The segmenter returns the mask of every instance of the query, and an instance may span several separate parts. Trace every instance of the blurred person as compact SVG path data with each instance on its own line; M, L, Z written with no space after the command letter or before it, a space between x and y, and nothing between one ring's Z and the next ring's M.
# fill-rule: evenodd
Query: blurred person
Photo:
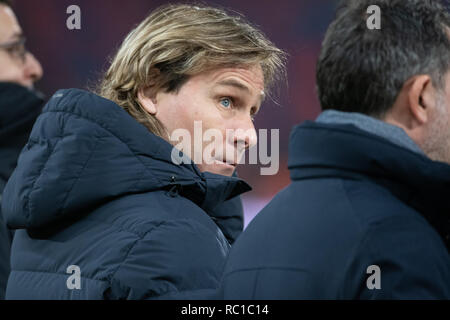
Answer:
M11 7L11 2L4 0L0 0L0 205L4 187L16 165L19 154L27 140L33 124L43 106L42 96L33 90L33 84L42 77L42 67L30 52L26 51L24 34ZM0 299L4 299L7 281L10 269L10 247L13 235L5 224L0 209Z
M450 203L448 195L450 191L450 16L439 1L420 0L370 1L344 2L326 33L317 65L316 76L319 99L323 110L315 122L307 122L294 128L291 135L289 166L292 182L260 212L233 246L225 270L222 289L225 299L450 299ZM366 23L369 5L378 5L381 13L381 30L369 30Z
M284 73L284 53L240 16L232 16L220 9L187 5L168 5L156 9L126 37L95 93L74 89L58 91L50 100L35 125L15 171L5 188L3 208L9 226L17 230L12 246L11 263L12 268L7 287L6 299L190 299L213 298L221 279L224 263L231 244L242 230L242 205L239 195L251 188L235 175L236 166L245 150L256 143L256 134L252 119L270 88ZM175 142L169 138L176 129L184 129L194 136L194 121L202 121L203 130L215 129L223 133L229 129L240 129L251 134L245 135L237 132L222 144L236 151L237 158L222 158L223 150L215 149L213 161L175 163L172 157Z

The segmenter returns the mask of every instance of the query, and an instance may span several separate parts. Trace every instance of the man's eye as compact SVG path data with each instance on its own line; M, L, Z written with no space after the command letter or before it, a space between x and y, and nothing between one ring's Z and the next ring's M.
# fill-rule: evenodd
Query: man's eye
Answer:
M232 107L231 106L232 102L230 98L224 98L220 100L221 105L225 107L226 108Z
M253 107L250 112L250 116L253 122L255 119L255 117L258 111L255 107Z

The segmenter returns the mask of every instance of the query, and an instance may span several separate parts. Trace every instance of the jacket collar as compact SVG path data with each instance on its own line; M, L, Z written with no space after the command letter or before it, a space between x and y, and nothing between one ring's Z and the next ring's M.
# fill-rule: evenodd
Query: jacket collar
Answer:
M0 194L2 193L4 186L15 168L19 154L27 140L34 122L41 111L44 103L42 94L32 91L18 84L2 82L0 85Z
M388 123L364 114L353 112L345 112L331 109L323 111L315 121L319 123L338 124L351 124L362 130L384 138L398 145L411 150L412 151L425 155L415 142L410 138L402 128Z

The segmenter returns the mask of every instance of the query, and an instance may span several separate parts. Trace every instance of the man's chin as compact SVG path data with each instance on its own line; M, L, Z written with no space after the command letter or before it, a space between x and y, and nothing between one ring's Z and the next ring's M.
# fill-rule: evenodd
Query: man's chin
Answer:
M216 174L227 176L232 176L236 168L235 166L219 161L215 161L214 163L210 164L199 164L198 167L201 172L210 172Z

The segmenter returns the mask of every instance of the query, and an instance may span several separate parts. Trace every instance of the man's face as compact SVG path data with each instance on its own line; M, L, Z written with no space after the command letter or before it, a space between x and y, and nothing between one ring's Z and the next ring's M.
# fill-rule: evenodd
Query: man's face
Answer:
M36 60L32 54L23 50L23 46L18 41L22 39L23 37L22 31L12 10L8 6L0 4L0 82L13 82L29 88L33 88L33 83L41 78L43 72L40 63ZM20 55L22 51L25 55Z
M445 78L445 84L443 90L439 90L435 93L437 94L435 111L431 116L430 123L426 131L426 138L424 141L424 151L431 159L450 164L450 72L448 72Z
M170 137L176 129L184 129L190 133L191 139L191 158L202 159L201 164L194 160L201 172L207 171L227 176L231 176L246 150L257 143L257 137L253 122L253 117L258 111L264 98L264 79L261 67L258 65L249 67L235 68L223 68L199 74L190 78L177 93L167 93L161 92L156 95L157 119L164 125ZM205 139L196 139L194 133L195 121L202 121L197 123L197 137L200 124ZM206 137L204 133L213 128L215 133L220 133L219 137L220 141L215 141L216 138ZM171 141L175 146L178 142Z

